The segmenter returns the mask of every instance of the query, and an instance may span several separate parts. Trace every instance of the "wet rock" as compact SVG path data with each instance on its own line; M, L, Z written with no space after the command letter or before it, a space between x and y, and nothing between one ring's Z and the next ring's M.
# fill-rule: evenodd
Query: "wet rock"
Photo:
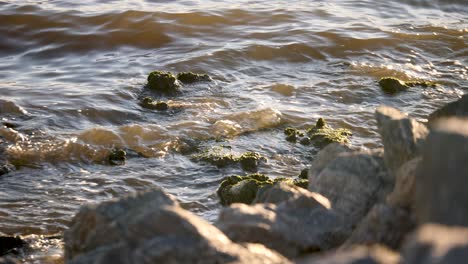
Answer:
M242 154L241 156L237 158L243 170L253 172L257 171L258 166L260 161L264 160L266 159L259 154L259 153L249 151Z
M180 91L180 85L176 78L171 72L157 71L152 71L148 76L147 80L148 82L146 86L149 89L156 92L167 95L175 95L179 93Z
M127 152L122 149L115 149L113 150L112 150L108 157L108 161L110 165L121 165L125 164Z
M306 145L313 144L319 147L323 147L329 144L334 143L347 143L349 140L349 138L352 134L350 130L342 128L336 129L329 126L323 118L319 118L317 121L315 126L304 131L289 127L284 130L284 134L286 135L286 140L291 142L295 142L299 141L300 144Z
M278 182L278 183L260 188L257 193L255 198L252 203L267 203L278 204L284 201L300 197L301 195L305 195L309 192L306 189L287 182Z
M399 92L404 91L410 88L411 87L419 86L424 87L435 87L436 83L429 81L420 80L412 81L403 81L399 79L392 77L384 77L379 80L379 84L383 91L389 94L395 94Z
M342 243L351 230L346 229L345 219L331 210L329 201L324 197L319 194L307 192L280 203L278 205L272 204L256 204L251 206L243 204L234 204L221 210L219 217L216 224L231 240L238 242L251 242L260 243L279 252L288 257L294 257L305 253L321 251L332 248Z
M385 163L392 174L396 173L400 166L421 153L421 148L428 133L426 126L411 118L394 108L384 106L380 106L376 111L376 115L378 130L381 136L385 151L384 155Z
M450 227L434 224L425 224L419 228L413 235L409 237L405 243L402 253L403 263L414 264L441 264L445 263L456 264L463 264L467 263L468 257L468 229L461 227Z
M366 216L358 225L349 238L342 247L348 247L355 244L382 244L394 249L398 249L400 246L405 236L414 229L415 224L408 210L400 207L385 205L387 204L376 204L369 212Z
M79 212L73 219L69 228L65 233L65 262L74 264L83 263L143 263L277 263L290 263L286 259L277 253L262 246L254 244L240 245L234 243L215 227L204 220L181 208L175 200L159 189L148 192L136 194L120 200L105 202L95 206L82 207Z
M298 177L301 179L308 179L308 175L309 169L307 168L303 168L305 169L302 169Z
M268 160L258 153L249 151L244 153L240 156L232 153L230 146L220 145L222 146L217 146L206 149L197 154L192 155L192 159L197 161L201 161L209 163L218 167L223 167L236 164L239 164L243 170L250 172L256 172L261 162L265 162Z
M5 175L3 174L7 174L15 170L15 166L7 162L1 165L0 166L0 176Z
M430 114L428 119L430 124L431 123L432 123L437 119L445 117L468 117L468 94L464 94L462 98L454 102L452 102L435 111L431 114Z
M18 115L23 115L28 113L21 107L15 104L14 102L6 100L0 99L0 114L4 114L9 115L7 114Z
M205 74L199 74L191 72L180 72L182 73L178 73L177 78L180 81L185 84L189 84L197 82L202 82L212 81L211 77L209 75Z
M314 162L309 173L309 191L319 193L328 198L333 205L334 210L344 215L349 225L353 226L365 216L370 208L376 203L384 199L387 194L393 189L393 183L386 170L382 156L382 150L368 151L359 151L349 152L344 148L338 146L334 146L322 154L322 161ZM322 165L327 158L335 156L326 166ZM340 153L341 149L345 151Z
M150 109L152 110L165 111L169 109L169 107L167 103L162 101L156 101L149 97L145 97L141 100L140 105L144 108Z
M256 173L244 176L240 176L236 175L224 178L219 187L217 191L218 196L222 205L228 205L234 203L241 203L250 204L254 200L256 196L258 191L263 187L272 186L276 183L281 182L291 185L306 188L308 184L307 180L300 179L284 178L280 178L272 179L265 175Z
M24 240L17 236L16 237L10 236L0 236L0 256L3 256L7 254L18 254L18 250L26 246L27 244Z
M399 264L401 259L398 253L394 252L383 246L379 245L374 245L370 246L354 246L350 248L327 252L327 253L319 255L314 255L307 257L302 258L295 261L296 264L365 264Z
M417 172L416 180L415 203L415 212L419 223L424 223L431 222L449 225L455 225L468 226L468 193L465 188L468 184L468 165L467 161L468 153L468 121L463 119L451 118L452 119L440 120L435 123L426 141L423 154L420 168Z
M421 162L421 157L417 157L402 165L396 172L396 179L395 186L393 191L387 198L387 203L391 205L410 209L414 208L416 179L417 168L418 168Z

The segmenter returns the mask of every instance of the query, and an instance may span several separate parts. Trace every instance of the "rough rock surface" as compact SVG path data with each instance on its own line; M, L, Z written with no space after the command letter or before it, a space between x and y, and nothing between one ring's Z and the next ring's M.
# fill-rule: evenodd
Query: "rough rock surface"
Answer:
M113 263L255 263L290 263L284 257L260 245L248 245L244 246L231 242L223 233L213 226L200 218L182 209L175 200L160 189L138 194L116 201L105 202L95 206L83 207L73 219L69 229L64 234L65 246L65 260L69 263Z
M468 117L468 94L464 94L462 98L454 102L452 102L435 111L431 114L429 116L429 123L432 123L437 119L445 117Z
M384 156L385 162L390 172L394 174L400 167L402 165L419 154L423 143L428 133L426 126L411 118L396 109L385 106L379 106L376 111L376 115L378 130L381 136L385 151Z
M391 205L410 209L414 208L416 181L416 175L417 169L421 162L421 157L417 157L402 165L396 172L395 186L393 191L387 198L387 203Z
M393 188L393 183L389 177L384 165L381 151L366 151L361 151L339 153L318 175L310 172L309 179L309 191L316 192L321 194L329 199L334 210L344 215L350 226L354 225L365 216L370 208L380 200L384 199L385 195Z
M180 85L178 81L174 75L170 72L158 71L152 71L148 76L147 80L148 82L146 86L149 89L156 92L167 95L174 95L180 92Z
M468 226L468 193L466 187L468 184L468 121L456 118L441 120L434 125L426 141L424 148L421 165L416 177L415 208L415 212L419 223L424 223L431 222L452 225L457 225Z
M406 240L402 253L403 263L414 264L443 264L447 263L454 264L466 264L468 260L468 228L460 227L450 227L433 224L427 224L422 226L410 237Z
M359 224L348 239L343 246L347 247L354 244L376 244L374 243L383 244L394 249L398 249L405 236L414 229L414 222L408 210L398 207L394 207L384 204L376 204Z
M290 184L286 182L279 182L271 186L262 188L258 191L256 196L252 203L267 203L278 204L284 201L291 199L297 198L303 195L307 195L308 191L303 188Z
M295 198L290 199L277 205L273 204L258 204L251 206L243 204L234 204L221 210L218 220L216 224L228 237L237 242L246 242L261 243L287 256L292 257L297 256L303 253L319 251L332 248L342 243L350 232L347 228L345 221L341 216L330 210L330 204L326 198L316 193L308 193Z
M311 165L309 169L308 176L309 174L309 184L311 184L310 179L315 177L334 159L338 156L338 154L345 152L351 152L352 150L347 146L343 144L336 143L332 143L327 146L318 152Z
M331 251L324 254L311 256L302 258L295 261L296 264L365 264L396 264L400 263L400 258L399 254L392 251L385 247L378 245L368 246L354 246L347 249L343 249L335 251Z

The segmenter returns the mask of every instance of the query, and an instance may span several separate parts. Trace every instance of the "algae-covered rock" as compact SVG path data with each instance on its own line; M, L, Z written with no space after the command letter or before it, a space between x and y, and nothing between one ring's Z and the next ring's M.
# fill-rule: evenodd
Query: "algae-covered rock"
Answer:
M295 142L299 141L300 144L305 145L313 144L317 146L322 147L331 143L347 143L349 136L353 135L350 130L342 128L335 129L329 126L326 122L324 118L319 118L317 121L315 126L306 130L305 132L299 130L291 127L285 128L284 132L286 136L286 140L291 142Z
M145 97L141 100L140 104L142 107L153 110L163 111L168 110L169 107L167 103L166 102L153 100L153 99L149 97Z
M173 95L178 93L180 88L180 85L176 78L171 72L158 71L154 71L149 74L147 79L148 83L147 84L147 88L160 93L168 95Z
M194 160L201 161L209 163L218 167L223 167L236 164L240 164L241 168L246 171L255 172L262 161L264 162L268 160L256 152L252 152L250 151L246 152L241 155L234 155L230 146L221 145L206 149L199 153L191 156Z
M236 175L224 178L220 186L217 191L219 197L222 205L228 205L234 203L241 203L250 204L255 198L258 192L261 188L266 187L272 186L277 183L285 183L291 185L297 186L302 188L307 189L308 184L308 180L303 179L283 178L284 177L272 179L265 175L257 173L244 176L240 176Z
M210 81L212 80L210 76L206 74L199 74L191 72L182 72L177 75L177 79L183 83L186 84L190 84L196 82L203 82Z
M411 87L417 86L428 87L433 87L437 85L433 82L420 80L414 81L406 81L406 82L396 78L392 77L384 77L379 80L379 84L383 91L390 94L394 94L408 89Z
M108 161L110 165L121 165L125 164L127 152L121 149L115 149L109 154L108 159Z

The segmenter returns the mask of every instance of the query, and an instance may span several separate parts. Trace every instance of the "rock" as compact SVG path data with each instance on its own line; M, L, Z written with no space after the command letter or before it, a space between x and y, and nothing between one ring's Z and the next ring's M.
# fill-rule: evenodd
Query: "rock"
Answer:
M314 255L302 258L295 261L296 264L367 264L400 264L400 257L398 253L394 252L383 246L379 245L373 245L371 246L354 246L350 248L327 252L327 253L319 255Z
M465 188L468 184L468 165L467 161L468 153L468 121L463 119L451 118L452 119L440 120L435 123L425 143L423 152L421 165L418 170L416 178L415 205L415 212L417 217L418 223L426 223L430 222L451 225L455 225L468 226L468 193Z
M402 165L396 172L396 181L395 186L393 191L387 198L387 203L391 205L410 209L414 208L415 199L416 177L417 169L421 162L421 157L416 157Z
M6 100L0 99L0 114L5 115L10 115L8 114L17 115L24 115L28 112L21 107L15 104L14 102Z
M0 236L0 256L2 256L8 254L16 254L18 253L18 249L25 247L27 244L24 240L17 236L16 237L10 236Z
M0 176L5 175L3 174L7 174L15 170L15 166L7 162L3 163L5 164L0 165Z
M237 158L239 162L242 169L246 171L252 172L256 172L260 161L265 160L266 162L266 158L262 157L259 153L249 151L244 153L239 157Z
M175 95L179 93L180 91L180 85L176 78L171 72L158 71L154 71L149 74L147 79L148 83L147 83L146 87L151 90L165 95Z
M252 203L267 203L278 204L281 202L300 197L301 195L305 195L309 192L304 188L299 187L286 182L279 182L271 186L267 186L259 189L257 193L255 198Z
M281 182L291 185L295 185L301 187L306 188L308 184L308 180L298 179L284 178L280 178L272 179L262 174L257 173L244 176L240 176L236 175L227 177L224 178L219 187L217 191L218 196L222 205L228 205L234 203L241 203L250 204L255 198L259 190L264 187L272 186L276 183Z
M391 206L384 204L376 204L369 212L366 216L358 225L349 238L342 247L348 247L355 244L382 244L393 249L398 249L400 246L405 236L414 229L415 224L408 210L398 207Z
M145 97L141 100L140 105L144 108L150 109L152 110L165 111L169 109L169 107L167 103L162 101L156 101L149 97Z
M376 111L376 115L378 130L381 136L385 151L384 155L385 163L392 174L395 174L401 165L420 154L421 148L428 133L426 126L409 117L396 109L385 106L379 106Z
M317 121L315 126L306 130L305 132L294 128L289 127L284 130L284 134L286 135L286 140L292 142L296 142L298 139L301 144L306 145L313 144L319 147L323 147L329 144L334 143L347 143L349 140L349 138L352 134L350 130L342 128L336 129L331 128L326 122L324 118L319 118Z
M327 164L323 169L319 170L320 166L320 162L313 162L318 166L313 165L309 174L309 191L319 193L328 198L333 205L333 209L344 215L349 225L353 226L365 216L370 208L376 203L383 199L393 187L393 183L386 170L384 164L381 151L364 151L345 152L339 153L342 148L335 146L322 155L324 159L334 155L327 155L328 152L334 154L338 153L334 159Z
M399 79L392 77L384 77L379 80L379 84L383 91L389 94L395 94L399 92L404 91L410 88L411 87L417 86L426 87L435 87L436 83L429 81L420 80L412 81L403 81Z
M311 178L317 177L324 168L341 153L353 151L347 146L342 144L337 143L333 143L328 145L324 148L318 152L311 165L308 171L309 184L311 182Z
M443 264L447 263L454 264L463 264L467 263L468 257L468 228L460 227L450 227L434 224L425 224L419 228L416 232L407 239L403 248L402 253L403 263L420 264Z
M256 204L252 206L241 204L234 204L221 210L219 217L216 224L231 240L238 242L249 242L260 243L279 252L284 255L289 257L293 257L310 252L321 251L335 247L343 242L346 238L350 231L346 228L345 219L331 210L329 201L318 193L308 193L299 195L277 205L273 204Z
M143 193L136 194L120 200L104 202L96 206L90 206L82 207L79 212L73 219L64 236L65 242L65 262L74 264L83 263L143 263L277 263L289 263L289 261L277 253L259 245L240 245L234 243L215 227L204 220L181 208L175 200L159 189Z
M464 94L459 100L450 103L435 111L431 114L428 116L429 123L432 123L437 119L445 117L468 117L468 94Z
M112 150L108 157L108 161L110 165L121 165L125 164L127 152L121 149L115 149L113 150Z
M218 167L225 167L230 165L239 164L242 169L249 172L255 172L258 170L258 166L263 162L267 162L267 159L258 153L254 152L248 151L240 155L233 154L230 146L220 145L222 146L216 146L209 148L204 149L199 153L192 155L191 158L196 161L200 161L209 163Z
M203 82L212 81L211 77L209 75L205 74L200 74L189 72L182 72L177 75L177 79L183 83L186 84L192 84L190 83L205 81Z

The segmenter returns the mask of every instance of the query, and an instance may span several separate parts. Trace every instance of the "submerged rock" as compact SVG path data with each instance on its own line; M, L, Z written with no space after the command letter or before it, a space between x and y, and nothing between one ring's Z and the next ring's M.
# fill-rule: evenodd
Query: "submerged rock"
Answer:
M423 143L428 134L428 130L425 125L411 118L394 108L386 106L379 106L376 111L376 117L379 134L380 133L385 150L384 155L385 162L388 168L393 174L406 162L420 154Z
M221 145L210 148L205 149L200 153L192 155L192 159L209 163L218 167L223 167L236 164L240 164L241 168L246 171L251 172L256 172L261 162L266 162L267 159L256 152L248 151L239 156L232 153L230 146Z
M428 119L430 124L431 123L432 123L437 119L445 117L468 117L468 94L464 94L462 98L454 102L452 102L435 111L431 114L430 114Z
M7 174L15 170L15 166L7 162L4 164L0 165L0 176L5 175L3 174Z
M272 179L262 174L257 173L244 176L240 176L236 175L224 178L219 187L217 193L220 199L220 203L223 205L228 205L234 203L243 203L248 204L252 203L260 189L268 186L272 186L276 183L283 182L287 184L294 185L304 188L307 188L308 181L303 179L280 178Z
M157 71L152 71L148 76L147 80L148 82L146 86L149 89L156 92L167 95L174 95L178 93L179 93L180 85L176 78L171 72Z
M64 236L65 242L65 262L74 264L89 263L101 264L138 263L145 264L160 263L291 263L286 259L275 252L257 244L250 244L242 245L234 243L215 227L197 216L181 208L176 200L159 189L133 195L120 200L105 202L95 206L82 207L79 212L73 219Z
M286 136L286 140L292 142L296 142L299 140L300 144L306 145L313 144L322 147L331 143L347 143L349 138L352 134L350 130L342 128L336 129L331 128L326 122L324 118L319 118L314 127L310 128L305 131L301 131L297 129L289 127L284 130Z
M169 109L169 107L167 103L163 101L156 101L149 97L145 97L141 100L140 105L144 108L145 108L153 110L164 111Z
M112 150L108 157L108 161L110 165L121 165L125 164L127 152L122 149L115 149L113 150Z
M415 208L415 212L419 223L439 223L449 225L455 225L468 226L468 193L466 189L468 185L468 165L467 161L468 153L468 121L464 119L452 118L450 119L440 120L434 124L430 133L425 142L422 160L416 175Z
M342 217L331 210L329 201L324 197L319 194L305 191L301 193L297 193L287 200L276 204L256 204L251 206L243 204L234 204L221 210L219 217L216 224L228 237L234 241L241 242L252 242L261 243L289 257L295 257L302 254L320 251L332 248L342 243L350 231Z
M435 87L436 83L428 81L416 80L418 81L406 81L406 82L396 78L392 77L384 77L379 80L379 84L383 91L389 94L395 94L399 92L404 91L410 88L411 87L417 86L426 87Z
M296 264L400 264L400 259L401 259L399 254L383 246L379 245L365 246L361 245L359 246L354 246L349 248L330 251L323 254L315 254L311 256L300 258L295 261Z
M182 72L177 74L177 79L183 83L186 84L191 84L191 83L204 81L204 82L208 81L212 81L211 77L209 75L205 74L199 74L191 72Z
M468 229L461 227L450 227L433 224L425 224L418 229L413 235L408 238L403 248L402 253L403 263L414 264L443 264L447 263L454 264L463 264L467 263L468 257Z
M18 254L18 250L21 248L25 247L27 244L24 240L17 236L16 237L10 236L0 236L0 256L3 256L9 254Z

